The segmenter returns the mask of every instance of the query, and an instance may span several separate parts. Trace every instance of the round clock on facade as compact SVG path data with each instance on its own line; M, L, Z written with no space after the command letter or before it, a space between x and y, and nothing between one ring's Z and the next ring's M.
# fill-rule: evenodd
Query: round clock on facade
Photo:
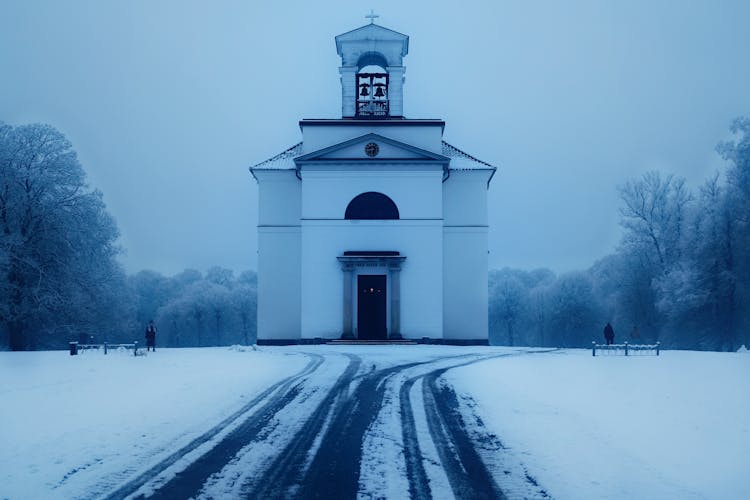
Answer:
M374 157L378 155L379 151L379 147L376 143L372 142L365 145L365 153L370 157Z

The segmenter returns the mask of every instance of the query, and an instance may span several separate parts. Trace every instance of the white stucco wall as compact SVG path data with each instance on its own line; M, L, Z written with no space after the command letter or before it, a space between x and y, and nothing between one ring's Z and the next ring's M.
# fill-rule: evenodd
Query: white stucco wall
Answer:
M413 171L403 164L389 164L366 170L355 170L351 165L330 170L302 170L302 337L338 337L342 330L343 306L343 275L337 257L348 251L397 251L407 257L401 272L401 333L406 338L442 337L442 166L434 165L425 170ZM344 220L346 208L354 197L368 191L380 192L391 198L398 207L400 219L388 221ZM386 274L384 269L357 269L358 274ZM387 303L390 307L391 290L388 282ZM356 277L351 291L356 299ZM356 305L353 321L356 329Z
M379 192L391 198L397 205L401 219L442 219L442 168L438 165L426 171L407 171L404 165L380 165L377 170L357 171L346 170L338 171L302 171L302 204L301 211L303 219L343 219L348 205L353 198L362 193L372 191Z
M479 227L445 227L443 244L444 252L444 307L443 311L444 325L444 336L450 339L465 340L488 339L488 275L487 228Z
M449 177L443 184L443 215L446 226L486 226L488 222L487 199L487 181L491 172L485 171L451 171Z
M257 325L258 337L264 339L298 339L300 335L300 272L301 250L300 245L301 183L293 171L255 171L258 182L259 204L258 217L258 296Z
M343 274L336 258L348 250L389 250L398 251L406 257L401 269L401 333L406 338L442 338L443 331L442 310L443 305L442 286L443 276L442 253L442 221L436 220L351 221L341 220L337 221L303 221L302 232L302 338L322 337L337 338L342 333L343 303ZM386 274L383 269L357 269L360 274ZM389 288L387 304L391 297Z
M487 183L490 173L486 171L452 171L450 177L443 183L444 237L444 333L447 338L462 340L488 339L488 242Z
M269 170L267 171L256 171L255 175L258 181L258 226L282 226L299 225L301 214L301 183L293 170Z
M300 283L301 279L301 266L300 227L258 227L258 293L257 330L259 339L300 339L301 297Z

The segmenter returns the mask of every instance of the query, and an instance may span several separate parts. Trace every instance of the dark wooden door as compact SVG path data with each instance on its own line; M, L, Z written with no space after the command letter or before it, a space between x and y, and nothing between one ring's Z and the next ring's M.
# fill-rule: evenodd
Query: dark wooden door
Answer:
M358 282L357 310L358 316L357 324L358 328L358 338L364 340L379 340L387 338L386 325L386 275L358 275Z

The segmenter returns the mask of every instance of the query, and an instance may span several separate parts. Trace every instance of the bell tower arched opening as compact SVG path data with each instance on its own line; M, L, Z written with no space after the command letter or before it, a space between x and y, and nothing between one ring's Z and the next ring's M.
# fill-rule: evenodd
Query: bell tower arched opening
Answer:
M356 76L357 86L357 103L354 117L371 119L389 117L389 76L386 69L388 63L380 53L369 52L362 55L358 63L358 72Z

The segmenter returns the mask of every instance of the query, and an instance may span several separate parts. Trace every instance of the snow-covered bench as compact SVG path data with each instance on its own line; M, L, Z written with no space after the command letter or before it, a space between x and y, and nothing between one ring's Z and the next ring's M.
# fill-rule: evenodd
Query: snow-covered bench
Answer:
M138 342L134 341L133 343L124 343L114 344L110 343L96 344L82 344L78 342L69 342L70 355L77 355L79 351L92 350L90 349L103 350L104 354L107 355L109 350L123 348L128 350L132 349L135 356L138 356Z
M624 355L626 356L643 354L660 356L660 341L653 345L647 344L630 344L626 342L623 344L598 344L592 341L592 356L597 356L597 349L601 354Z

